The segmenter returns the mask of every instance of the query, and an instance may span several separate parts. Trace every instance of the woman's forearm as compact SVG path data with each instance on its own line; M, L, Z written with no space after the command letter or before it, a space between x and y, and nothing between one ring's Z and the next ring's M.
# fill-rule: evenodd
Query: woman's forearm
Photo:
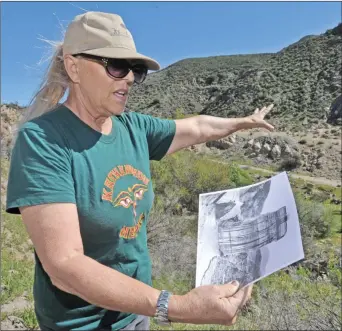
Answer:
M253 121L249 117L235 118L224 118L205 115L201 115L196 118L200 134L199 135L199 141L196 143L202 143L207 141L219 139L227 136L235 132L240 130L253 128Z
M62 290L77 296L92 304L111 310L134 313L149 316L154 316L160 291L108 267L103 265L92 259L84 255L78 255L53 268L50 273L53 284Z

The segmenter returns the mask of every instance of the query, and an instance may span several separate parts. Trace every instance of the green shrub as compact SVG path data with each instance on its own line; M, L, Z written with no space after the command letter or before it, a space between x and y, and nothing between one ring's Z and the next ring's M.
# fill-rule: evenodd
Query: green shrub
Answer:
M280 171L288 171L293 170L297 168L301 165L301 162L300 155L296 153L294 155L285 157L281 162L279 168Z
M174 119L181 119L185 118L185 114L183 110L181 108L177 108L175 111L174 115L173 116Z
M311 231L315 239L319 239L328 237L331 233L331 222L330 215L323 204L316 201L305 200L301 198L297 198L296 202L297 206L298 214L300 223L304 231L303 235L305 236Z
M202 156L198 156L193 153L185 151L182 151L164 158L161 162L152 162L151 167L151 171L156 193L166 195L170 192L177 192L181 206L192 212L197 212L198 208L198 198L199 194L204 193L232 188L247 185L252 183L252 179L245 170L241 169L234 165L223 164L216 161L209 160Z
M211 85L215 80L215 77L207 77L205 81L206 86L207 85Z

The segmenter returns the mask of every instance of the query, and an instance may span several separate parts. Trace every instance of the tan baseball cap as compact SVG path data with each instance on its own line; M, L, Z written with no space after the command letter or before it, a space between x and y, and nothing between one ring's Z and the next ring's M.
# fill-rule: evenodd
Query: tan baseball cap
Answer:
M153 59L141 54L137 52L134 40L130 32L126 27L122 19L119 15L115 14L99 12L87 12L75 17L66 30L63 47L63 55L70 54L84 53L108 58L129 59L133 59L142 60L150 70L159 70L160 66L158 62Z

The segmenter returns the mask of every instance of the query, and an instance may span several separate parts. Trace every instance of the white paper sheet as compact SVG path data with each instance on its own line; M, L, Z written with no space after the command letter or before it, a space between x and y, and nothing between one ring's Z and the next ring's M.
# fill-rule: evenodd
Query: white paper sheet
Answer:
M239 281L241 287L251 284L271 274L304 258L304 254L296 205L293 193L286 172L282 172L264 181L251 185L234 189L203 194L199 196L198 242L197 251L196 286L211 284L223 284L235 280Z

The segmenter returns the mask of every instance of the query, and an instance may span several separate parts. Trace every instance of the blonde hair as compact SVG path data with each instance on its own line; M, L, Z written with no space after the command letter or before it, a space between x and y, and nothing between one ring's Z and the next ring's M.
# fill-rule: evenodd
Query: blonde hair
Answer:
M28 107L24 112L19 126L23 125L24 123L45 113L54 109L63 97L69 86L69 77L65 69L63 58L63 42L48 42L53 47L54 51L49 65L37 92L33 97Z

